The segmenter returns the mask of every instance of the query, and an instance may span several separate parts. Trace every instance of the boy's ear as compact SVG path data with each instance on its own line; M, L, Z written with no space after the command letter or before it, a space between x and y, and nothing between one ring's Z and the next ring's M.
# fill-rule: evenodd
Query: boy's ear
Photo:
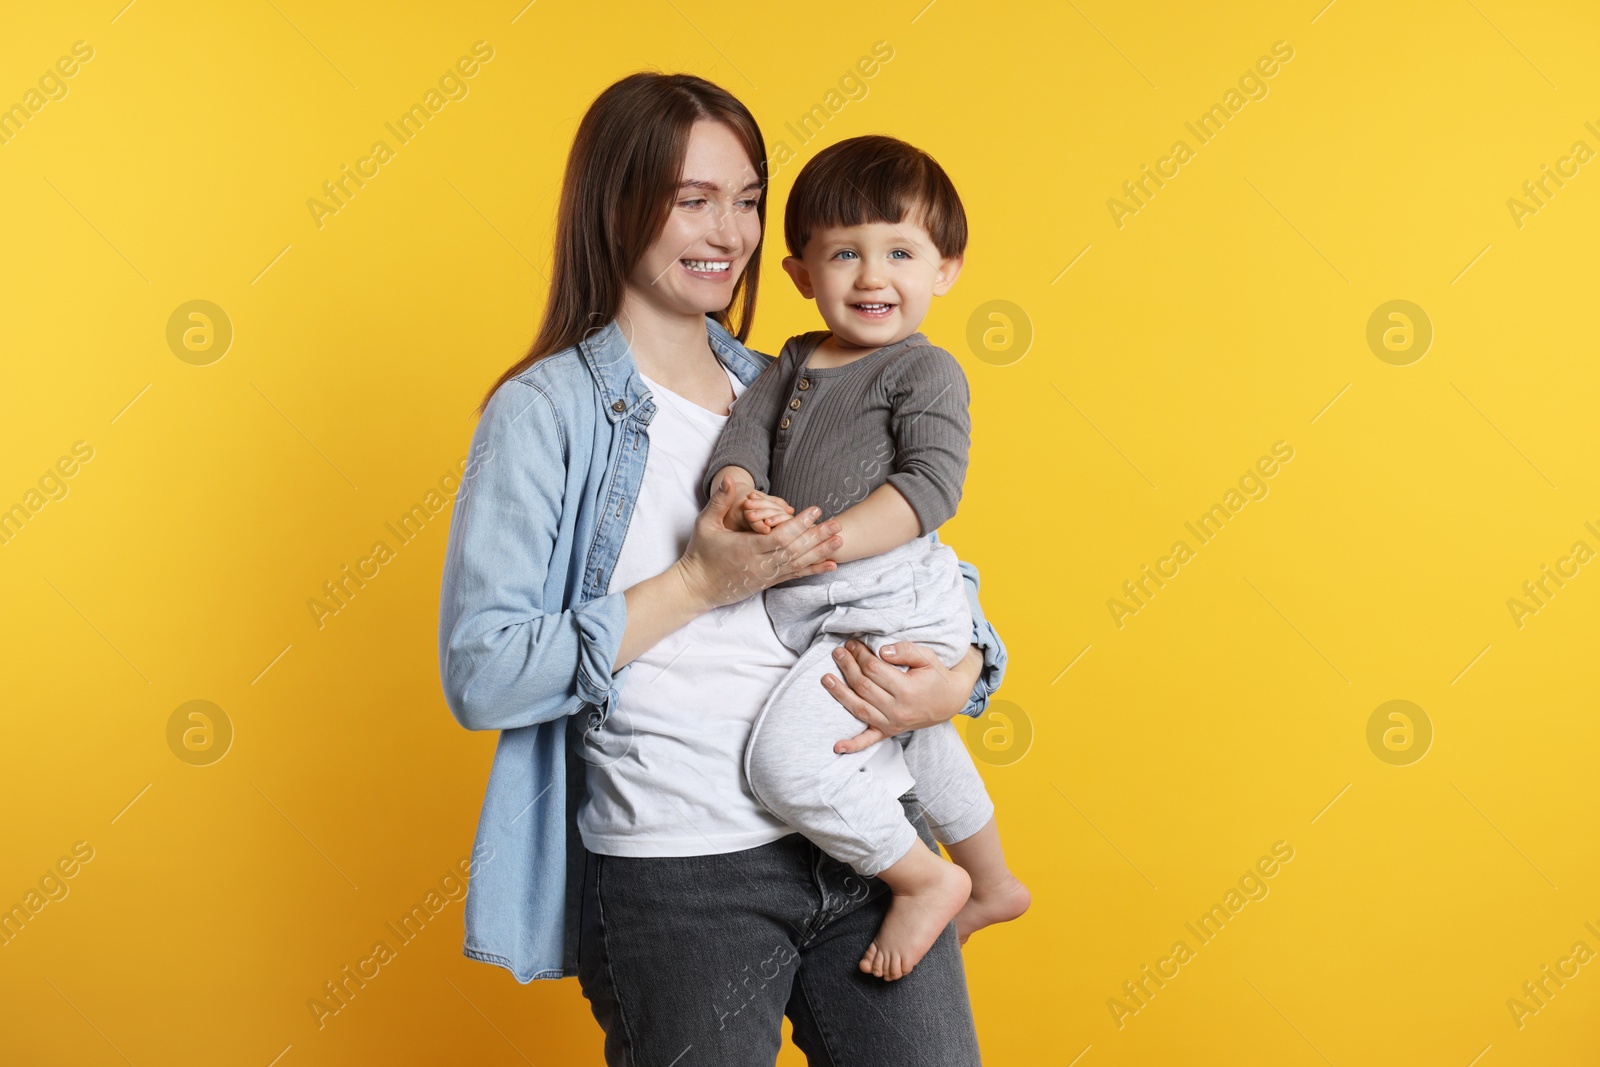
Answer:
M809 276L809 272L800 258L793 256L786 256L782 262L782 267L791 278L802 296L807 299L815 299L814 289Z
M955 282L964 264L964 254L942 260L932 290L934 296L943 296L948 292Z

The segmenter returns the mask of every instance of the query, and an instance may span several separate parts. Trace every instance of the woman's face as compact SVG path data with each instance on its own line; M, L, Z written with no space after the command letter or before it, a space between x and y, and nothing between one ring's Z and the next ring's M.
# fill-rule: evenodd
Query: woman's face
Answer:
M662 313L700 316L721 311L730 305L735 284L761 239L761 225L757 210L761 189L756 169L734 131L719 122L701 120L692 127L680 184L663 230L630 275L627 286L630 298L644 302Z

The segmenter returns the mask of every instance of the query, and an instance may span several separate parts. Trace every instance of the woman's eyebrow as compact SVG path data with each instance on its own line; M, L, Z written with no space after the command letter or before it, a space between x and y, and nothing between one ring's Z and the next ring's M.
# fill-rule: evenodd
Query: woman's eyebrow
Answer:
M723 187L718 183L709 180L695 179L685 179L679 183L679 189L702 189L712 191L720 191ZM753 189L759 189L761 185L758 179L752 179L739 191L749 191Z

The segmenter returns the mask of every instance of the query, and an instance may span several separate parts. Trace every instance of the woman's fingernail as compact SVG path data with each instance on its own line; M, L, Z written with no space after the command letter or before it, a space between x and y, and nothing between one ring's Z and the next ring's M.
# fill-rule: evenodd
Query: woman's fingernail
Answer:
M891 644L882 646L881 651L883 653L894 654L895 650L895 646Z
M835 683L832 675L824 676L823 684L831 689Z

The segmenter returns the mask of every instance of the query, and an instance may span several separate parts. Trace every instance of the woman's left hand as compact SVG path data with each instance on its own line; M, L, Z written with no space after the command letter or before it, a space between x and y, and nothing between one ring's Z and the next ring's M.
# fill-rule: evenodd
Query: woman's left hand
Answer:
M982 657L976 647L969 647L966 657L954 669L946 669L924 646L904 641L884 647L882 659L861 642L853 639L835 653L834 661L845 682L830 673L822 680L829 693L853 715L868 726L863 732L835 743L834 752L841 754L860 751L873 743L905 731L934 725L952 719L966 704L982 666Z

